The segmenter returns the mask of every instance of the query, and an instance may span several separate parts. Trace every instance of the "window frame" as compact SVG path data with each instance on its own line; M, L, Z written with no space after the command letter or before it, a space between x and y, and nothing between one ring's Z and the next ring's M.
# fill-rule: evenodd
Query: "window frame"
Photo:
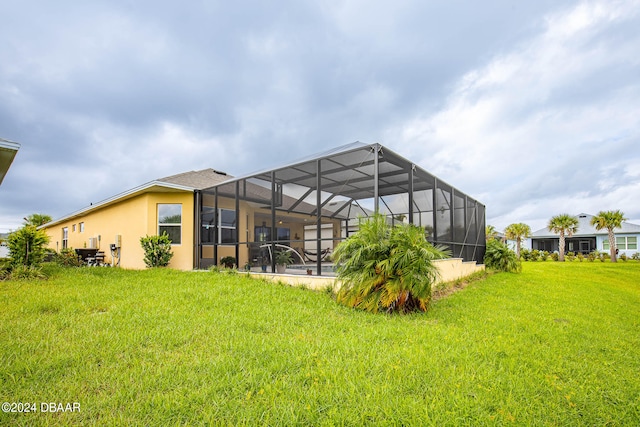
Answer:
M67 227L63 227L62 230L62 249L66 249L68 248L68 244L69 228Z
M616 249L621 250L637 250L637 236L615 236L616 242ZM603 250L610 250L608 238L603 240Z
M165 230L170 238L172 246L180 246L182 243L182 203L157 203L157 228L158 236L162 235ZM168 215L165 214L162 218L161 216L162 212L161 211L164 206L169 207L179 207L179 212L180 222L163 222L164 219L176 217L176 214ZM177 228L178 232L178 237L179 241L175 243L174 239L171 239L172 234L167 231L171 228Z

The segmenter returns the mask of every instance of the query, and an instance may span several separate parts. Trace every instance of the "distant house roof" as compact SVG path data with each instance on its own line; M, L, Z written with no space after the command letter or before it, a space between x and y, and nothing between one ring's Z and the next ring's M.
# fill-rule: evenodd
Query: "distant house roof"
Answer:
M19 143L14 142L0 138L0 184L1 184L20 147Z
M608 233L606 229L600 230L596 230L596 228L589 223L594 216L586 213L577 214L578 222L578 231L572 235L576 237L581 237L600 235L605 235ZM614 230L616 234L631 234L640 233L640 225L632 224L633 223L623 222L621 228L617 228ZM560 235L550 232L547 228L543 228L532 233L532 238L556 238Z
M83 216L93 211L144 193L163 192L191 192L215 185L232 178L224 172L220 172L213 169L203 169L205 170L187 172L151 181L104 200L98 202L72 213L52 221L44 225L45 228L68 220L77 217Z

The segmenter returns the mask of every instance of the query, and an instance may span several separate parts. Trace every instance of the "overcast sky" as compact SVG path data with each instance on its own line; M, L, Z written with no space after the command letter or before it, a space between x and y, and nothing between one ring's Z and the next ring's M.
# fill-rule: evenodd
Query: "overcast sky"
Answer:
M487 223L501 229L514 222L526 222L534 230L544 227L552 215L621 209L632 222L640 223L640 1L489 0L482 2L405 0L383 1L198 1L0 1L0 137L21 143L21 148L0 188L0 233L20 227L24 216L37 212L59 217L159 177L211 167L237 176L290 161L355 141L383 144L487 205Z

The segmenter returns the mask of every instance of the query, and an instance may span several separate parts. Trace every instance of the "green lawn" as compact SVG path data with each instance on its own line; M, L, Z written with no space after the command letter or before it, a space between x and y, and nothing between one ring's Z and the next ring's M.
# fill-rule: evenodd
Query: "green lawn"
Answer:
M640 425L640 263L525 262L522 274L496 274L434 303L429 313L404 316L373 315L337 306L328 294L263 282L236 275L164 270L132 271L103 268L56 270L48 281L0 282L0 402L35 402L37 413L0 413L0 425L452 425L589 425ZM80 403L80 412L42 413L42 402Z

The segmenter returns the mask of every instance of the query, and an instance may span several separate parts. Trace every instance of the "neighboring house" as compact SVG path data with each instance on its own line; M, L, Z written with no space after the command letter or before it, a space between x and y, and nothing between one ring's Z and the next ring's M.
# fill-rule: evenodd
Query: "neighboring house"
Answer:
M20 144L0 138L0 184L1 184L5 176L17 153L20 147Z
M52 239L50 245L53 249L94 247L105 251L107 262L127 268L144 268L140 237L167 232L173 243L174 256L169 266L180 269L204 268L216 264L225 256L235 256L238 266L269 264L275 269L274 260L264 254L287 247L299 255L293 261L313 265L317 274L321 274L321 258L357 228L358 218L376 211L386 214L391 220L415 224L424 228L431 243L449 246L454 257L482 263L485 249L485 206L379 144L352 143L278 168L236 178L211 169L185 173L150 182L42 226Z
M590 223L593 215L582 213L577 216L579 224L577 232L570 237L565 236L565 247L567 252L581 253L586 254L594 251L609 252L608 231L605 229L601 230L597 230ZM622 227L614 230L616 238L616 246L620 254L632 255L638 251L638 244L640 240L640 225L623 222ZM555 252L559 251L559 235L551 232L546 227L533 233L530 242L530 249L537 249L542 251Z

